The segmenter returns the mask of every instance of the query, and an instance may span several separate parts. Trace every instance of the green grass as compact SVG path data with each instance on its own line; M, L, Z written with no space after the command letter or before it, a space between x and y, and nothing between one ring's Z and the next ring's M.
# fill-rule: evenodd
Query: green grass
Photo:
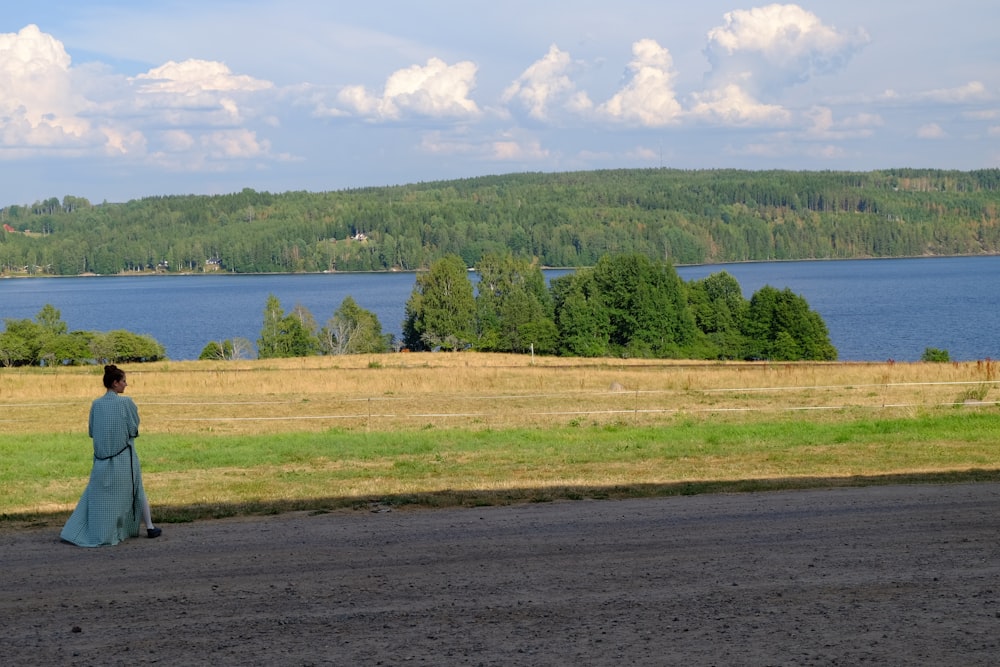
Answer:
M1000 479L996 442L1000 413L949 409L900 419L857 419L825 422L806 415L757 423L718 423L682 418L667 426L571 425L559 428L492 431L421 430L365 433L342 431L251 436L144 435L137 442L148 492L159 521L181 521L204 517L304 509L319 511L377 503L430 506L503 504L514 502L796 488L900 482ZM86 484L91 464L90 440L75 434L0 436L0 517L10 522L58 520L68 514Z

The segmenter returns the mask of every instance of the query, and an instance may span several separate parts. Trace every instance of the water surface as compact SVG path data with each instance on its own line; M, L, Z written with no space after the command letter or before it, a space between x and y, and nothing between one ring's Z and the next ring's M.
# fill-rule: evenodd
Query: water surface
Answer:
M928 346L948 350L953 360L1000 359L1000 257L935 258L752 263L679 267L678 272L687 281L725 270L738 280L747 299L764 284L798 293L824 318L841 360L882 361L887 360L916 361ZM141 276L133 277L79 277L0 280L0 318L34 318L46 303L58 309L70 329L106 331L120 328L150 335L164 345L170 359L195 359L209 341L243 336L254 343L260 332L267 295L276 295L287 313L298 303L308 308L320 325L325 324L347 295L378 316L384 331L398 336L415 279L414 273L357 274Z

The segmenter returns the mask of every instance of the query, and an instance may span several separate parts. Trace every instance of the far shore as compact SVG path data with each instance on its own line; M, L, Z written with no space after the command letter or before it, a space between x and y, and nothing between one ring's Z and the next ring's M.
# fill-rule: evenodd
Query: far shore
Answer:
M348 271L328 270L316 272L307 271L299 272L239 272L217 271L184 271L180 272L160 271L131 271L112 274L100 274L89 272L76 274L18 273L0 273L0 279L35 278L77 278L88 277L103 278L161 276L165 277L188 276L208 276L212 275L229 276L278 275L325 275L334 274L355 275L368 274L419 273L427 271L427 268L415 269L395 268L377 271ZM969 257L995 257L1000 255L995 253L943 255L929 254L885 257L865 256L860 257L740 260L686 264L675 264L674 267L691 267L778 263L855 261L876 260L939 259ZM571 271L592 268L587 266L541 266L542 271ZM475 272L474 267L470 267L469 272Z

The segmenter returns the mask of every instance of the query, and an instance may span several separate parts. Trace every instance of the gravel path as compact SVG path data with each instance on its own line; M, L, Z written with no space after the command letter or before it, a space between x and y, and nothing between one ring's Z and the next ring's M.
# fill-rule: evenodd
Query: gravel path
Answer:
M1000 486L991 483L936 486L902 486L615 501L583 501L501 507L379 512L355 511L167 524L161 539L131 539L115 547L85 550L58 541L59 526L0 532L0 656L7 665L618 665L994 665L1000 663Z

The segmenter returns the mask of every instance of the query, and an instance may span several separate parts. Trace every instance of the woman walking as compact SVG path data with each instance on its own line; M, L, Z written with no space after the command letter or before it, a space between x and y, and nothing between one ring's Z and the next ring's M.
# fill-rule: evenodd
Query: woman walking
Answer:
M127 385L125 373L114 365L106 365L103 382L107 392L92 403L88 425L89 435L93 440L94 460L89 482L77 506L64 527L60 535L63 540L84 547L111 545L139 534L140 517L145 524L148 537L155 538L161 534L161 529L153 525L148 501L143 487L140 463L134 447L134 440L139 434L139 416L134 402L123 394Z

